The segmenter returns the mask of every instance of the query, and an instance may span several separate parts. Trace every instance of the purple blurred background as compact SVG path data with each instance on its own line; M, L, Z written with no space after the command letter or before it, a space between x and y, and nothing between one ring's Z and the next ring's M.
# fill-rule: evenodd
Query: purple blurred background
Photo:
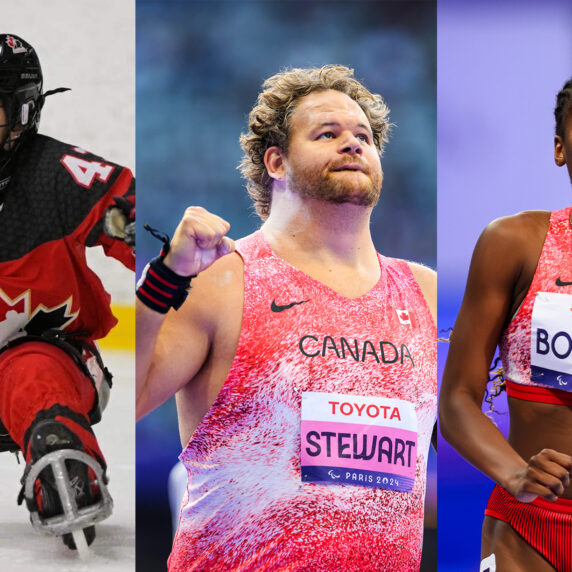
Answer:
M439 0L437 24L438 50L438 229L439 327L445 329L452 326L461 301L473 246L483 228L494 218L528 209L556 210L572 203L572 191L566 171L556 167L553 160L554 110L556 94L572 75L572 2L561 0L540 2L490 1L472 5L456 0ZM459 458L440 438L438 461L438 569L443 572L479 570L480 533L485 505L493 483ZM495 422L506 431L507 415L496 415ZM440 372L446 356L447 344L440 344ZM500 411L507 411L505 398L495 404Z

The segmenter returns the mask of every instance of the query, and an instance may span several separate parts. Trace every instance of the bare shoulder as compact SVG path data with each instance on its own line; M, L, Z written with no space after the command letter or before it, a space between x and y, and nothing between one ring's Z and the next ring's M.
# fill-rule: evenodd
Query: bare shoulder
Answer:
M434 319L436 319L437 287L437 275L435 271L429 267L419 263L410 261L406 261L421 289L428 304Z
M549 225L550 215L550 211L534 210L530 210L511 215L498 218L494 220L486 226L481 235L481 240L494 241L500 241L499 246L507 246L511 247L530 244L530 240L543 241Z
M431 291L432 290L436 291L437 283L437 275L436 271L429 267L417 262L410 261L406 261L414 276L423 291L427 290Z
M517 227L524 226L528 227L538 225L543 226L549 221L551 213L550 211L542 210L527 210L518 213L497 218L490 223L490 225L503 225Z
M519 275L528 274L534 271L547 233L550 217L550 211L525 211L512 215L498 218L489 223L481 233L474 250L472 264L478 272L484 275L490 272L499 277L505 277L510 282L515 280Z

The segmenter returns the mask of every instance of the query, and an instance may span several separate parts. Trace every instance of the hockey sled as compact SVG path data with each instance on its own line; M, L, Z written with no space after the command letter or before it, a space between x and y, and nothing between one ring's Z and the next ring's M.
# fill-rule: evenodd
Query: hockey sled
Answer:
M109 517L113 508L113 502L106 485L102 469L94 459L85 453L74 449L62 449L46 454L31 465L28 473L25 477L24 488L25 499L30 512L31 523L35 529L47 535L60 536L86 528ZM100 497L95 503L85 507L79 508L75 496L73 485L70 481L65 463L69 460L74 460L85 464L95 473ZM43 517L39 514L35 494L34 485L43 470L50 466L53 472L55 484L64 513L48 517Z

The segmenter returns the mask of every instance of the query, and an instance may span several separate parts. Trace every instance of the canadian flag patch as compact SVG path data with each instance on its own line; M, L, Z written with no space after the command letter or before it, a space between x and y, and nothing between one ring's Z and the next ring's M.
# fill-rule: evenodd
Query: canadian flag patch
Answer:
M396 311L400 324L407 325L411 325L411 321L409 311L406 309L396 309Z

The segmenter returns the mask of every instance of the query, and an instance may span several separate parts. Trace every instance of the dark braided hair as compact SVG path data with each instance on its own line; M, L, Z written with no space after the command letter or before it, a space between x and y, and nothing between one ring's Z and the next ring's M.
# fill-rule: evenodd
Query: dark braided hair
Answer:
M504 391L506 391L506 379L505 379L500 356L497 356L494 361L489 370L489 377L485 391L485 395L484 399L491 407L485 412L488 416L491 413L500 413L494 406L493 400L497 397ZM490 382L492 385L491 390L488 386Z
M572 77L565 84L562 89L558 94L554 113L556 124L555 131L557 136L564 138L564 125L566 118L572 109Z

